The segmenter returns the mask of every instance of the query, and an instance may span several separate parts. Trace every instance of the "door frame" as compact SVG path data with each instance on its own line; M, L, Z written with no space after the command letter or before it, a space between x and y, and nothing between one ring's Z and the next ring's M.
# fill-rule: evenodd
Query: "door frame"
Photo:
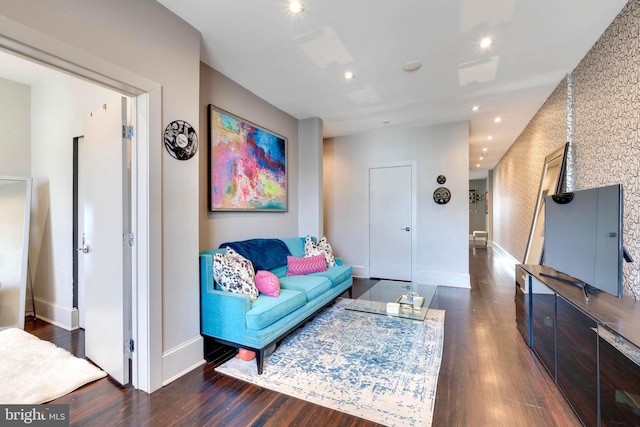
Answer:
M0 48L29 61L34 61L42 65L97 84L134 99L136 114L135 132L133 142L135 148L132 153L132 197L136 197L136 205L132 214L132 232L136 235L133 257L132 334L136 344L132 357L132 386L149 393L162 387L162 251L161 154L162 124L161 85L126 69L119 68L105 62L95 61L95 57L79 51L70 51L59 45L51 44L51 39L42 33L19 33L20 38L13 38L0 34Z
M370 277L370 224L371 220L370 205L370 170L381 168L410 167L411 169L411 221L411 282L416 275L417 255L417 161L410 160L405 161L378 163L370 164L366 169L366 177L364 181L367 185L366 197L367 215L367 277Z

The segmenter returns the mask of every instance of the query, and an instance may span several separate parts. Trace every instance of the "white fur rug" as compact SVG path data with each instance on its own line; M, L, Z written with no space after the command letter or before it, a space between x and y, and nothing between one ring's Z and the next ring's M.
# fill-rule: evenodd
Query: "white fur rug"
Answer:
M106 376L106 373L93 365L86 360L75 357L65 350L47 341L42 340L20 329L13 328L0 331L0 404L41 404L63 396L88 383Z

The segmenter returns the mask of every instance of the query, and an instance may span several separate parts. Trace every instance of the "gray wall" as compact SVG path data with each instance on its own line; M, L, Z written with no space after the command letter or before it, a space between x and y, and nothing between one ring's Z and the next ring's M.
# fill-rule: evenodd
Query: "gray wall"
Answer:
M30 86L0 78L0 129L3 135L0 139L0 175L27 177L31 177L30 158L31 147L30 142L31 138L30 119Z
M222 242L265 237L292 237L298 235L298 120L269 104L254 94L205 64L201 62L200 71L200 149L201 155L199 167L200 173L200 250L217 248ZM287 153L288 193L288 212L209 212L207 196L208 192L207 176L208 176L207 104L212 104L233 114L286 137L288 141Z
M496 168L494 239L515 258L522 259L531 223L544 155L571 139L573 148L573 189L577 190L618 183L624 185L624 243L636 262L624 265L624 293L638 299L640 295L640 153L639 137L640 121L640 33L640 0L631 0L573 71L572 78L563 80ZM567 91L568 81L573 82ZM567 108L570 99L572 108Z
M199 333L198 269L192 266L198 256L199 154L187 161L176 161L162 148L161 130L172 120L182 119L199 129L200 33L154 0L112 0L107 2L63 0L31 0L27 3L8 0L0 0L0 34L77 64L85 68L147 90L161 87L162 97L161 112L153 111L150 119L160 121L149 132L158 139L149 147L150 203L150 264L148 268L151 304L149 308L151 338L149 343L154 375L161 369L161 380L167 383L202 362L202 340Z

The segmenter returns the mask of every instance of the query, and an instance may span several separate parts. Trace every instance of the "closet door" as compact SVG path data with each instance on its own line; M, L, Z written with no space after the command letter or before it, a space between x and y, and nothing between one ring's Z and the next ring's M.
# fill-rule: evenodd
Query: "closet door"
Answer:
M369 173L369 216L370 220L369 237L369 277L378 278L410 281L412 277L412 197L412 168L409 164L405 166L370 168Z

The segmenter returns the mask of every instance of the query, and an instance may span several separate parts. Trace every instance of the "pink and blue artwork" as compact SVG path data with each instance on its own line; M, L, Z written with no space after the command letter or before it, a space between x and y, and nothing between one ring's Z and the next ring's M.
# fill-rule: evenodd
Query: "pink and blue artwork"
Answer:
M285 138L209 104L209 211L216 211L287 211L287 189L286 138Z

